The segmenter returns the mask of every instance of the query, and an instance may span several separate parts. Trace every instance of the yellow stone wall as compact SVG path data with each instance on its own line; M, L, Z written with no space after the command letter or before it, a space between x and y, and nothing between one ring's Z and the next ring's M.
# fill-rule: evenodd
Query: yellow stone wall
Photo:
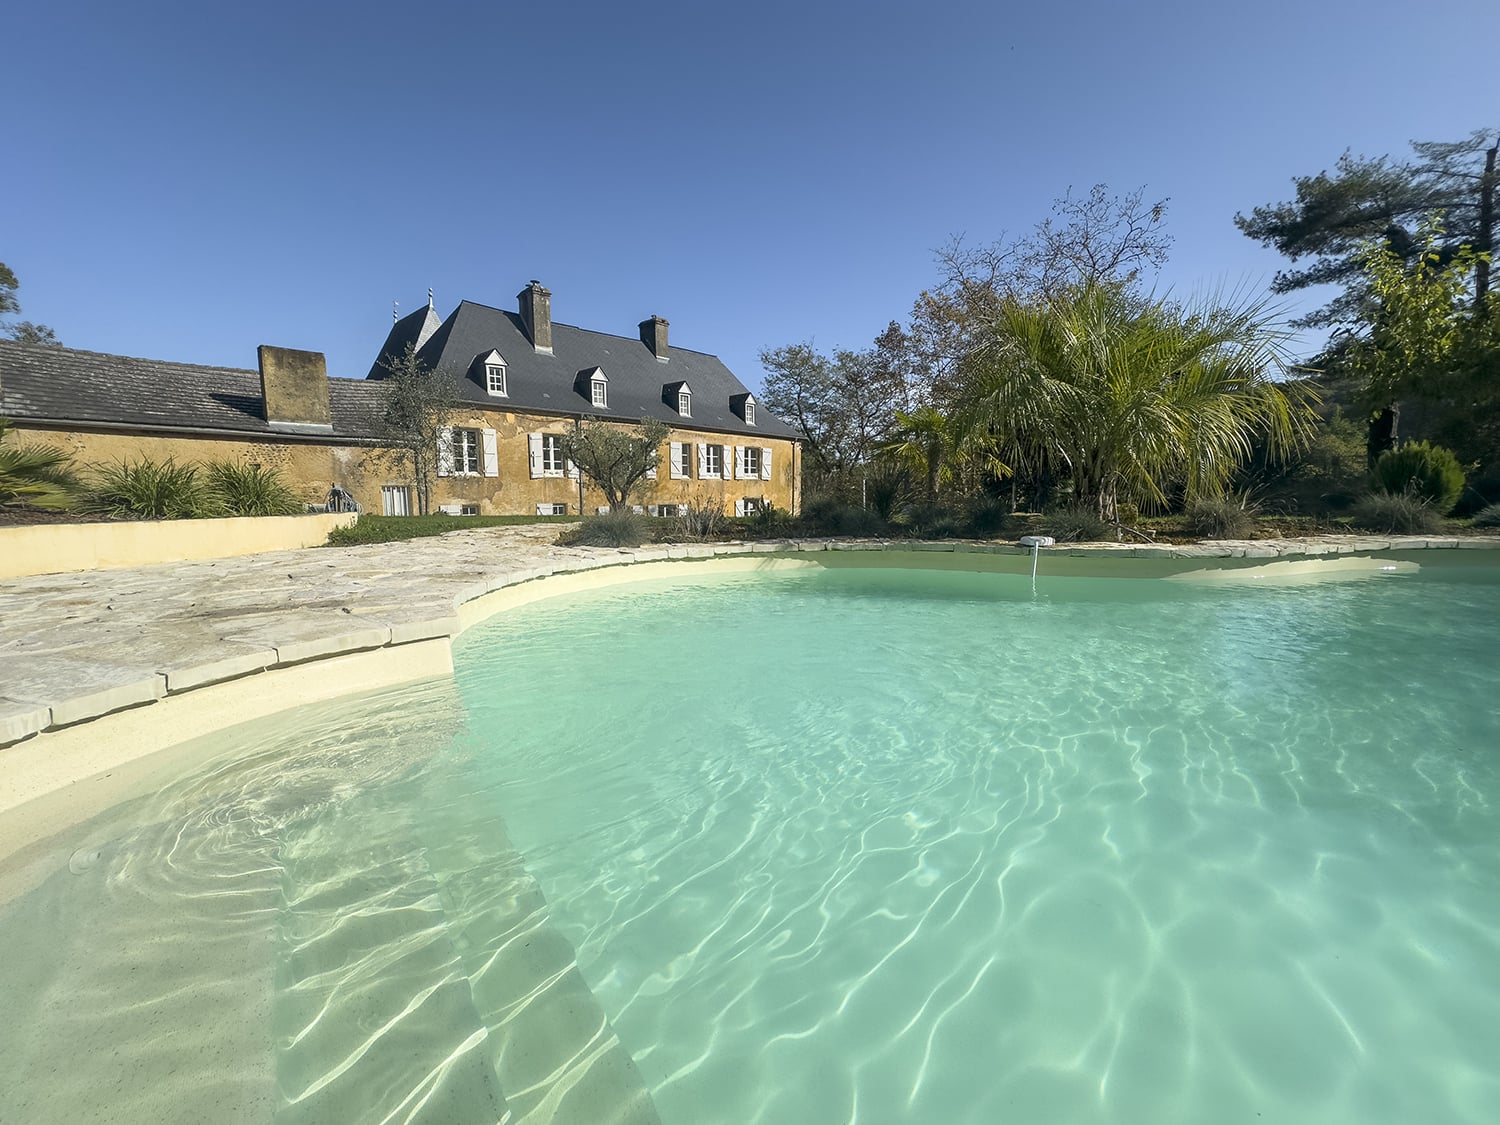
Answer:
M242 460L281 470L285 478L307 503L322 504L334 483L348 490L370 511L366 500L373 495L374 509L378 513L382 475L378 466L368 464L376 450L367 447L316 442L292 442L275 435L262 440L249 435L243 438L191 437L120 431L61 430L36 426L17 418L8 441L44 443L60 447L73 456L75 469L144 457L159 461L171 457L180 462L201 462L213 460Z
M279 469L307 503L321 504L335 483L351 493L366 513L382 513L382 486L409 483L397 457L377 447L318 441L289 441L282 437L190 437L122 431L59 430L35 426L17 419L9 442L37 441L63 447L80 467L142 457L161 460L170 456L181 462L238 459ZM497 431L498 476L445 476L433 481L432 504L476 505L481 515L535 514L537 503L566 503L570 514L580 513L578 481L567 478L531 478L528 435L534 432L564 434L574 429L570 419L462 407L450 420L454 427ZM733 515L737 498L758 497L783 510L796 510L800 451L787 439L719 434L674 428L668 441L755 446L772 449L771 480L699 480L695 459L691 480L672 480L665 445L656 481L647 481L631 500L640 505L717 500ZM605 503L601 492L585 483L582 512L587 515Z
M450 421L453 427L496 431L499 468L498 478L480 475L438 477L433 484L433 508L446 504L479 505L480 514L535 514L537 503L567 503L569 514L579 514L579 481L567 478L531 478L528 435L533 432L563 434L573 431L573 420L482 409L455 412ZM646 481L631 498L634 505L673 504L719 500L727 514L734 514L736 499L751 497L765 500L782 510L793 510L799 466L797 444L785 439L718 434L688 429L672 429L668 441L771 448L772 477L768 480L700 480L695 475L689 480L671 480L667 445L663 446L657 481ZM602 492L584 482L582 514L590 514L605 504ZM378 494L375 507L366 510L380 511Z

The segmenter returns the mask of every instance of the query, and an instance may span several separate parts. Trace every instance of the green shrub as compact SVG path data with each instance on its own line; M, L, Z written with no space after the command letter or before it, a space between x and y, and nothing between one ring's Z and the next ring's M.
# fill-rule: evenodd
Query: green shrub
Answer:
M1441 527L1441 519L1429 503L1413 495L1374 492L1357 502L1351 512L1353 523L1359 528L1389 534L1423 534L1438 531Z
M1475 514L1472 522L1475 527L1495 527L1500 526L1500 503L1488 505Z
M160 462L144 457L134 461L122 461L95 468L88 486L86 506L89 510L114 516L143 519L173 519L198 518L223 514L222 506L206 487L196 467L191 464L179 464L171 456Z
M885 534L889 529L885 521L876 512L833 500L819 500L804 511L798 527L804 534L836 536L873 536Z
M1061 542L1088 542L1108 540L1114 537L1113 529L1092 507L1073 505L1047 514L1041 522L1041 531Z
M1395 495L1409 495L1428 503L1438 516L1453 510L1463 489L1465 474L1452 451L1421 441L1406 443L1398 449L1388 450L1380 456L1373 470L1373 486L1379 492Z
M747 520L747 530L757 537L768 538L786 534L791 530L792 520L786 511L779 508L767 501L762 508Z
M283 478L279 470L245 462L222 461L208 463L204 468L207 490L227 514L242 516L276 516L297 514L305 511L305 505Z
M1200 498L1189 503L1185 512L1190 533L1204 538L1225 539L1244 539L1254 531L1255 523L1249 504L1244 496L1231 494L1212 498Z
M70 456L60 448L46 445L13 445L0 445L0 507L11 506L60 511L73 507L79 494L79 482L72 470ZM0 443L12 424L6 419L0 419Z
M613 510L584 518L580 524L566 532L558 539L559 543L577 546L624 547L639 547L648 536L649 528L645 518L628 509Z
M966 522L968 532L976 537L985 538L1006 536L1013 529L1015 522L1008 503L999 499L981 496L968 510Z
M402 541L417 538L490 527L548 523L569 524L578 522L577 516L540 516L524 515L502 516L467 516L457 517L441 514L405 516L385 516L362 514L353 526L333 529L328 535L327 546L345 546Z

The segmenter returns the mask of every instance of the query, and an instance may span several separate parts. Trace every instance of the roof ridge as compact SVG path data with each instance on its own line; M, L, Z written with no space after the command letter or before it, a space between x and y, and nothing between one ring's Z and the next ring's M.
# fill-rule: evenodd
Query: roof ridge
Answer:
M176 367L195 368L201 370L260 376L258 369L229 367L213 364L196 363L188 361L154 359L149 357L100 352L87 349L50 345L29 345L10 340L0 340L0 347L19 349L43 348L50 353L67 353L84 356L93 356L105 359L122 359L145 363L160 364Z
M554 320L552 322L553 327L563 327L598 335L645 345L638 336L632 337ZM466 304L500 313L504 315L520 318L520 313L509 310L466 299L460 299L460 307ZM717 354L671 344L670 350L698 355L713 359L721 359Z

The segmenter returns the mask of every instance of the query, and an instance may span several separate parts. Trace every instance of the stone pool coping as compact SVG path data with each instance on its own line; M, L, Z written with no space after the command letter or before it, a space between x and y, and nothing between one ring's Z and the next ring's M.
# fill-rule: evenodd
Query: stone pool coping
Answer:
M309 702L452 672L450 641L474 621L526 600L687 570L679 564L712 562L711 569L769 568L781 560L808 565L873 564L867 552L918 553L933 568L1029 571L1031 551L1008 542L796 539L650 546L633 549L559 547L553 525L473 529L389 544L279 551L249 557L0 580L0 813L199 735ZM1324 562L1346 556L1394 557L1447 549L1500 550L1500 537L1348 536L1299 539L1207 542L1193 545L1083 544L1043 548L1043 573L1161 577L1203 568L1249 568L1275 561ZM590 574L563 587L538 579Z

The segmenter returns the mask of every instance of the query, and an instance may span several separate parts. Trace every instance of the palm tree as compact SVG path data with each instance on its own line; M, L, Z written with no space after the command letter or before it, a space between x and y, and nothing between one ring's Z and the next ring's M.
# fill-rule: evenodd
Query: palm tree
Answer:
M5 446L4 439L13 424L7 419L0 418L0 507L21 506L47 510L66 510L74 505L79 485L69 467L71 458L63 450L50 446Z
M960 437L955 423L930 404L910 412L896 411L896 427L891 440L883 446L882 451L925 481L928 502L935 502L941 485L951 480L961 449Z
M1025 463L1050 463L1071 479L1077 500L1096 509L1102 518L1116 523L1121 500L1149 509L1164 506L1168 486L1183 485L1189 498L1220 495L1258 437L1279 457L1297 446L1315 423L1312 392L1305 384L1273 378L1285 370L1283 333L1274 328L1263 303L1232 307L1209 302L1194 308L1146 298L1120 285L1091 284L1033 303L1006 301L967 364L969 376L960 406L967 428L988 430Z

